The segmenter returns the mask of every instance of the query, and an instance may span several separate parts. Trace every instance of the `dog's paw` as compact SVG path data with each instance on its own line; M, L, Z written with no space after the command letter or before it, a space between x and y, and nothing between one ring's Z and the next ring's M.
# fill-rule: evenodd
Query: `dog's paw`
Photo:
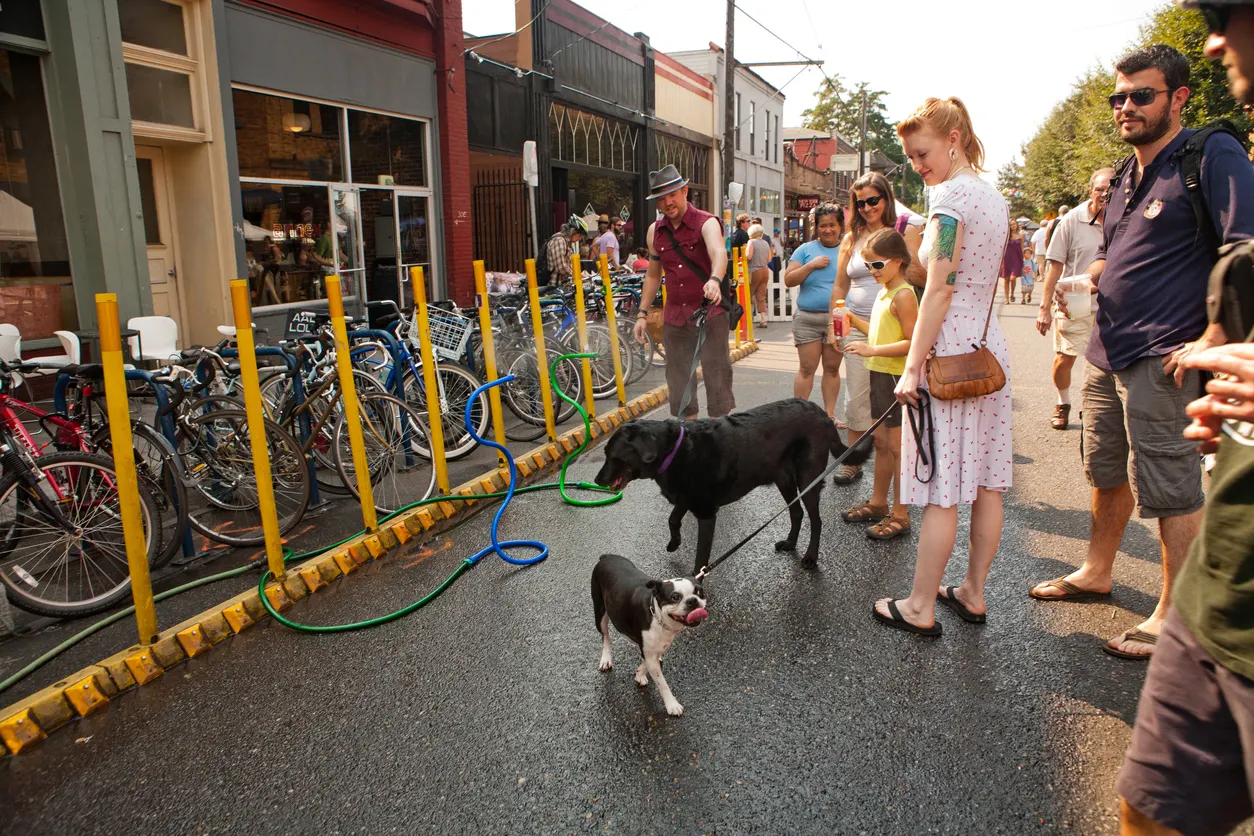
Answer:
M602 672L607 672L613 670L613 664L611 658L607 656L603 656L599 663L599 670Z
M775 551L782 552L794 551L796 546L796 541L782 540L775 543Z
M818 562L817 555L808 555L801 560L801 565L804 569L813 570L817 569Z
M648 686L648 679L646 671L643 666L637 670L634 679L637 685L643 688Z
M676 701L673 701L666 705L666 710L669 715L677 717L684 715L684 709L682 705Z
M672 537L666 546L666 551L672 553L678 550L681 544L681 541L679 537Z

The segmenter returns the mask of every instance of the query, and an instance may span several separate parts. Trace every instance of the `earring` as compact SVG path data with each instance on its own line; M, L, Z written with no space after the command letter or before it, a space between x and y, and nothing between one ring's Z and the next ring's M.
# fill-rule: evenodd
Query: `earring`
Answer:
M950 149L949 150L949 158L950 156L951 161L956 159L956 150L952 148Z

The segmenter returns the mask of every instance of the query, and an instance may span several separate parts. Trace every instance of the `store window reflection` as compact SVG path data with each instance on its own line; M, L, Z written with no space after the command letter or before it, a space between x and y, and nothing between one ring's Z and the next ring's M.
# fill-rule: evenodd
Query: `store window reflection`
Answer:
M244 183L241 192L245 221L244 228L253 303L258 306L297 303L325 298L324 277L336 270L337 258L341 268L348 265L344 254L337 256L327 188L319 186L286 186Z
M240 176L287 180L340 181L343 177L340 123L342 109L328 105L236 89L232 93Z
M39 58L0 49L0 322L17 324L25 340L52 337L55 330L78 328L65 232Z
M353 182L365 185L426 186L425 128L423 122L377 113L348 110L348 121L350 157Z

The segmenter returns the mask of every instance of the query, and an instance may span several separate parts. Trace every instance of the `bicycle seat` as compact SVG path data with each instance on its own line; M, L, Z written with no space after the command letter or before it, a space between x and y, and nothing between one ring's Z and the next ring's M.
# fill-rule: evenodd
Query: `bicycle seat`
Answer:
M402 317L397 312L380 315L376 321L377 327L387 330L389 325L400 321Z
M237 328L233 325L221 325L217 326L217 332L225 337L232 338L237 335ZM252 322L252 329L256 332L256 324Z
M84 379L101 379L103 376L103 368L101 364L73 364L62 367L62 373Z

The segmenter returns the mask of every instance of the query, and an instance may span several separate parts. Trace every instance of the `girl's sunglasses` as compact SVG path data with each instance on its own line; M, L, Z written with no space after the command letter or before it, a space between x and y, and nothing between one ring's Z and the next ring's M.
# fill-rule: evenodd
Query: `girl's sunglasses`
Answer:
M1125 93L1114 93L1107 98L1112 109L1122 109L1129 97L1137 107L1149 106L1159 95L1172 92L1168 90L1157 91L1151 88L1143 88Z
M873 261L867 261L865 262L868 268L875 270L883 270L888 262L884 260L877 260Z
M873 207L877 206L883 199L883 197L878 195L863 199L857 199L855 202L856 208L860 210L868 206Z

